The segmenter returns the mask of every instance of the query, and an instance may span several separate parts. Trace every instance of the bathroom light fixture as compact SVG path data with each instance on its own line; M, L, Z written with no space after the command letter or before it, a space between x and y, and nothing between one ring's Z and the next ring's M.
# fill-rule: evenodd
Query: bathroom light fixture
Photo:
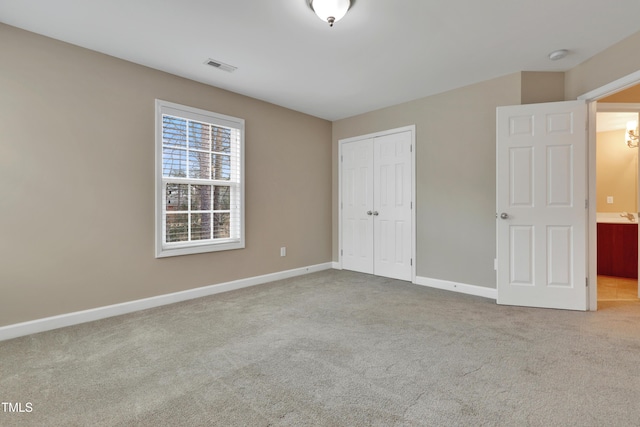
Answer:
M560 49L549 53L548 58L553 61L559 60L567 56L569 52L568 50L564 49Z
M333 24L345 16L351 5L351 0L308 0L310 7L321 20L329 23L330 27L333 27Z
M626 128L627 132L626 133L626 143L629 148L635 148L639 146L639 138L638 121L628 121Z

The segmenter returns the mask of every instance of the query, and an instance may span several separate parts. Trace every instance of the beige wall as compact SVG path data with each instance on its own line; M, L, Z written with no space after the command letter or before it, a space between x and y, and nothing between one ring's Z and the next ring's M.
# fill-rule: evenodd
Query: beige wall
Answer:
M565 73L561 72L521 72L521 104L527 104L564 101L564 81Z
M556 73L517 73L332 123L56 41L0 24L0 50L3 64L0 75L0 176L5 184L2 199L5 228L0 245L0 326L324 262L338 261L337 140L415 123L417 130L417 272L420 276L495 288L495 107L502 105L558 100L558 92L563 85L565 100L575 97L640 69L640 32L565 73L562 86ZM154 101L156 97L246 119L247 248L243 250L160 259L153 258ZM279 258L279 246L288 246L287 258Z
M625 138L625 130L613 130L615 131L597 132L596 145L597 212L637 212L637 150L628 148L624 142ZM606 201L607 196L612 196L614 203L609 205Z
M418 276L495 288L495 272L493 268L495 253L495 114L497 106L519 104L521 99L521 72L510 75L429 97L334 122L333 126L334 234L333 259L338 261L338 140L412 124L416 124L416 158L417 272Z
M496 106L575 99L580 95L640 70L640 31L565 73L522 72L407 103L334 122L333 131L333 190L334 196L333 259L338 260L337 159L337 143L340 139L416 123L417 131L417 276L495 288L495 273L492 266L495 253L495 112Z
M3 57L0 72L0 171L3 229L0 245L0 326L76 311L331 261L331 123L260 101L204 85L0 24L0 51ZM159 259L154 259L154 100L158 98L246 119L246 249ZM279 257L279 247L287 246L287 257Z
M640 83L639 85L633 86L622 91L613 94L607 97L598 100L598 103L640 103Z
M596 160L597 212L637 212L638 187L637 164L638 160L637 150L628 148L624 143L625 135L625 130L598 132L596 140L597 153ZM640 103L640 85L636 85L599 100L598 105L605 103ZM614 196L614 204L606 204L606 196Z
M640 32L638 32L603 51L588 60L566 72L565 75L565 100L577 99L577 97L640 70Z

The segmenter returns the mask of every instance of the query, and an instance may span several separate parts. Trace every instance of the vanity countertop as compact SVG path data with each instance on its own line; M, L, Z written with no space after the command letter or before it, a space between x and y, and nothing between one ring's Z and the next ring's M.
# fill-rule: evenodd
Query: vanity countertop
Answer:
M617 212L607 212L603 213L599 212L597 214L597 223L604 223L627 224L638 224L638 217L637 213ZM628 217L629 213L633 217L633 221Z

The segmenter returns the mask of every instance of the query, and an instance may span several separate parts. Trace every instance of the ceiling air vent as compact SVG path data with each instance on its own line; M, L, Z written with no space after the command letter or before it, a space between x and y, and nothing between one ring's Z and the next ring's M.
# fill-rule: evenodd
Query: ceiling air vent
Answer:
M208 59L205 63L206 64L224 71L229 72L234 72L237 68L237 67L227 64L224 63L220 61L212 59Z

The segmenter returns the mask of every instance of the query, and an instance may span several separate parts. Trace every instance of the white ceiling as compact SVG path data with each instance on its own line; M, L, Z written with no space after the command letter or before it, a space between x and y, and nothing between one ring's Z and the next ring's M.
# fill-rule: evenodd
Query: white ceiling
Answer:
M127 60L330 120L340 119L518 71L566 71L640 29L640 0L357 0L345 17L332 28L318 19L303 0L0 0L0 21L8 24ZM227 73L203 64L209 57L239 67L234 73ZM556 63L546 59L549 52L562 48L570 50L570 55Z
M638 122L638 113L622 112L598 112L596 118L596 128L597 132L604 132L616 130L626 130L628 122L634 121Z

